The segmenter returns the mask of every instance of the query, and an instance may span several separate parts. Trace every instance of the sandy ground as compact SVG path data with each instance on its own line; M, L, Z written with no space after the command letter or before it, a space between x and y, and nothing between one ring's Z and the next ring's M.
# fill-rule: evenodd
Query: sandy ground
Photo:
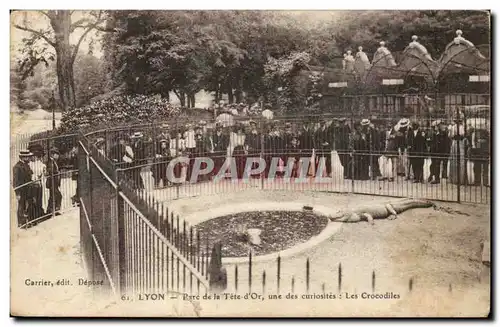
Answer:
M431 316L454 315L464 316L486 315L489 310L489 280L480 259L482 240L489 239L490 221L489 206L455 204L435 202L438 206L448 210L416 209L401 214L396 221L380 220L373 226L366 223L344 224L342 228L327 241L294 257L282 259L281 276L281 293L291 292L291 278L295 279L295 293L305 293L306 259L310 259L310 292L321 293L324 287L325 291L338 294L338 264L342 265L342 290L356 294L372 291L372 272L375 272L375 292L395 292L403 297L396 310L390 300L374 301L378 306L366 306L366 299L348 307L342 306L340 311L333 308L319 310L327 315L356 315L369 316L377 312L382 315L418 315ZM357 206L391 202L396 199L370 196L299 192L247 190L237 193L207 196L173 201L169 207L182 216L205 211L208 202L213 207L230 203L254 201L294 201L306 204L330 206L343 210ZM252 267L252 291L262 291L262 272L266 271L266 293L276 292L276 262L254 263ZM243 294L249 290L248 264L238 265L238 292ZM234 265L227 266L229 290L235 291ZM302 311L298 309L291 314L310 314L310 307ZM278 314L270 311L270 307L262 307L262 314ZM242 309L234 308L234 314L245 314ZM409 279L413 280L412 293L409 292Z

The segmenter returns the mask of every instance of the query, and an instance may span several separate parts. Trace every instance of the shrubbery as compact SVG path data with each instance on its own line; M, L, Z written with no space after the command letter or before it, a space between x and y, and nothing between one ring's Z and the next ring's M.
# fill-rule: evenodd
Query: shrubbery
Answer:
M171 104L165 99L156 96L134 95L119 95L110 98L99 100L81 108L71 109L63 114L60 129L62 133L71 133L80 129L85 130L94 129L98 126L112 127L127 124L150 123L172 117L178 116L181 112L181 108Z

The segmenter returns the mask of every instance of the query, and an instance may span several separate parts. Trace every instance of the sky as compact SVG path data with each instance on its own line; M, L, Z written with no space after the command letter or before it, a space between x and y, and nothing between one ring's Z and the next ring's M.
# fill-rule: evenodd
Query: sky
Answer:
M48 18L41 14L35 11L17 11L10 14L11 21L10 24L10 44L11 58L15 58L19 56L19 50L22 46L22 39L30 35L30 33L18 29L13 26L15 24L31 28L37 30L51 30ZM92 37L96 37L95 33L89 32L80 45L80 51L88 52L89 48L89 42ZM75 30L70 36L70 43L74 45L76 44L84 31L82 28ZM95 42L93 54L98 57L102 57L100 42ZM75 11L72 16L72 21L75 21L81 18L84 12L80 11Z

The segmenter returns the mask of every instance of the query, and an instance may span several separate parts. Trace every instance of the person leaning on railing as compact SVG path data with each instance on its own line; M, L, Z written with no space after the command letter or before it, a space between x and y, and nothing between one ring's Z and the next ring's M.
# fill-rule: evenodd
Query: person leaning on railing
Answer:
M18 203L17 213L18 221L18 227L26 224L30 219L29 215L30 211L30 199L29 201L30 194L30 190L33 172L30 167L29 163L33 154L28 150L21 150L19 154L19 161L14 165L13 170L13 185L16 196L16 199Z

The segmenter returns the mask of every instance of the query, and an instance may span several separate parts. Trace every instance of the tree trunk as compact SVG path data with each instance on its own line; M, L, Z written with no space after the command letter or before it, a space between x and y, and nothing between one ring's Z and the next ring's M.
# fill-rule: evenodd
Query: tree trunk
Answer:
M187 108L191 108L191 99L189 95L189 93L186 98L186 106Z
M186 103L186 99L185 94L184 92L180 92L180 96L179 100L180 100L181 107L185 107Z
M232 104L234 102L234 98L233 91L231 86L230 86L227 88L228 92L228 100L229 104Z
M72 50L70 44L70 25L71 21L70 16L70 12L66 10L61 10L57 12L57 19L51 21L55 36L56 65L56 69L58 80L58 90L63 112L70 108L74 108L76 105L72 56Z
M235 90L235 95L236 101L237 103L241 103L242 101L242 93L241 88L240 90L239 88Z
M196 102L195 98L195 94L193 93L189 95L190 102L191 106L191 108L195 108L195 104Z

